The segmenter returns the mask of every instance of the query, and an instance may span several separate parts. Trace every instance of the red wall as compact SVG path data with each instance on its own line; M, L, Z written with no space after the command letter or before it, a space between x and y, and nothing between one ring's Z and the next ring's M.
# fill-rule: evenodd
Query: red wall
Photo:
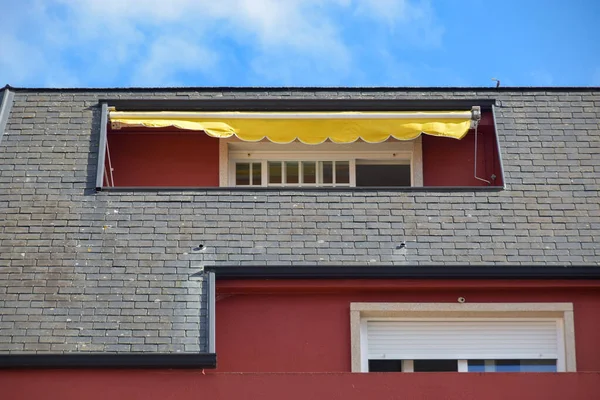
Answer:
M491 185L474 178L475 138L473 129L461 140L423 135L422 139L423 161L423 174L424 186L502 186L503 184L493 122L491 113L484 113L478 129L477 175L481 178L491 181ZM492 174L497 176L495 180L491 180Z
M576 400L600 398L600 349L597 342L600 325L600 292L597 283L586 281L438 281L406 280L364 281L354 280L272 281L217 281L217 370L0 370L0 398L13 400L36 399L55 400L146 399L257 399L266 400L345 399L399 399L494 400L513 399ZM574 302L578 373L431 373L396 374L392 373L350 373L350 333L349 302L365 301L380 302L455 302L461 295L469 302Z
M196 132L172 130L159 130L148 133L141 133L137 130L131 129L123 129L114 131L109 131L107 140L110 152L110 160L113 168L114 186L122 186L207 187L219 185L219 143L218 139L210 137L202 132ZM106 164L107 171L109 162L107 153Z
M460 281L451 281L452 287L416 290L403 289L368 292L359 291L338 293L317 293L223 294L216 302L216 346L219 372L351 372L350 339L350 302L445 302L456 303L458 297L465 297L468 302L574 302L577 371L600 371L600 347L597 343L600 326L600 293L597 288L531 287L518 290L507 288L461 288ZM229 281L217 282L218 293L222 293ZM307 288L312 284L308 281Z
M225 374L196 371L176 371L96 370L24 371L0 371L0 398L8 400L122 400L148 400L152 399L189 400L216 400L220 399L251 400L304 400L311 399L343 400L386 399L477 400L535 399L552 400L594 400L600 397L600 373L562 373L558 374L512 373L424 373L402 374L377 373L285 374Z

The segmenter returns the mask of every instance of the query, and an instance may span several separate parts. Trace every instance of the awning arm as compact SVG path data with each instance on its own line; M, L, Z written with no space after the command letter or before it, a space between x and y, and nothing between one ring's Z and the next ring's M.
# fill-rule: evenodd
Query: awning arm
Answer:
M473 106L471 110L471 124L470 128L473 129L477 128L478 125L481 120L481 107L479 106Z
M131 111L109 111L112 129L118 129L122 126L139 126L155 128L173 127L184 130L203 131L210 136L222 139L236 136L241 140L255 142L265 139L281 144L290 143L296 140L306 144L320 144L327 140L337 143L351 143L360 139L368 143L379 143L387 140L391 137L400 140L412 140L422 134L460 139L476 126L481 118L481 109L477 105L469 110L441 111L377 111L359 112L355 111L317 112L250 112L228 111L224 112L196 111L192 112L154 111L149 112Z
M328 119L441 119L463 119L467 118L477 122L481 117L481 108L475 105L470 111L458 112L401 112L354 112L352 111L344 112L231 112L139 112L127 111L123 112L117 111L113 108L109 110L111 118L152 118L175 119L273 119L294 120L311 119L309 120Z

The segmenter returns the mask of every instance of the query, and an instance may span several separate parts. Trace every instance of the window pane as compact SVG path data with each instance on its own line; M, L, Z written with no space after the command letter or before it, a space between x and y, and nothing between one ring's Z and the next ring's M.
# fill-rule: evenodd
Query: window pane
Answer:
M485 361L483 360L468 360L468 372L485 372Z
M250 185L250 164L248 163L236 163L236 185Z
M495 371L498 372L519 372L520 370L520 361L518 360L496 360L495 363Z
M556 360L495 360L496 372L556 372Z
M308 184L315 184L316 182L316 162L302 162L303 174L303 183Z
M382 187L403 186L411 186L411 176L410 165L394 164L368 164L368 161L364 161L356 164L356 187L373 187L378 186Z
M282 182L282 163L280 162L268 162L268 183L271 184L281 184Z
M299 164L296 160L296 162L292 161L288 161L284 164L286 164L286 183L291 184L298 184L299 182Z
M322 183L327 184L332 184L333 182L333 162L331 161L323 161L322 164Z
M471 372L557 372L556 364L556 360L543 359L541 360L468 360L468 371Z
M414 360L414 372L437 372L458 371L458 364L457 360Z
M369 372L402 372L402 360L369 360Z
M261 181L262 177L261 172L261 167L262 167L261 163L252 163L252 185L256 185L259 186L263 183Z
M556 360L550 360L547 359L543 360L521 360L521 372L557 372Z
M339 184L347 184L350 182L349 167L349 162L347 161L338 161L335 163L336 167L336 183Z

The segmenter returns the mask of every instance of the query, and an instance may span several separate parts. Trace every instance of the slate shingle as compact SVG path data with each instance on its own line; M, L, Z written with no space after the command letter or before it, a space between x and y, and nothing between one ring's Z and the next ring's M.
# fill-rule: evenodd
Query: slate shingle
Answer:
M147 91L125 90L119 91L53 91L17 90L5 133L0 144L0 352L142 352L146 351L185 352L206 351L206 292L201 279L191 278L203 265L224 264L373 264L451 264L587 264L600 264L600 200L600 91L499 90L445 91L385 90L277 90L219 91L215 90ZM185 192L94 192L98 144L98 99L115 98L209 99L214 98L305 98L418 99L491 98L497 100L496 116L507 190L491 192L449 192L437 193L382 191L236 191L220 190ZM192 252L197 243L204 243L205 250ZM395 248L400 241L407 241L406 249Z

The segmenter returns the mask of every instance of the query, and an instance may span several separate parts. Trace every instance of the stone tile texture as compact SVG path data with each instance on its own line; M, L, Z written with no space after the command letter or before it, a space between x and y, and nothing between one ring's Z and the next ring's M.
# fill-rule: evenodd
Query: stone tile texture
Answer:
M206 302L202 278L192 277L207 265L429 265L599 265L600 259L600 89L441 90L431 89L264 89L49 90L17 89L5 133L0 144L0 352L206 352ZM99 98L133 99L277 99L312 98L339 99L495 99L498 134L504 164L506 191L452 191L448 192L279 190L111 191L95 192L99 129ZM192 251L199 244L205 245L203 251ZM406 241L405 249L396 249L401 241Z

